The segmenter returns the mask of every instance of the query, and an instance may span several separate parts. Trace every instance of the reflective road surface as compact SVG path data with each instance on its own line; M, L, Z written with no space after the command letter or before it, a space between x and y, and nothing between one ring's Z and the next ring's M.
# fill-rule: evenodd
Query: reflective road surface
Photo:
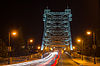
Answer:
M55 66L80 66L77 64L73 61L72 60L70 56L64 53L61 53L60 58L57 65Z

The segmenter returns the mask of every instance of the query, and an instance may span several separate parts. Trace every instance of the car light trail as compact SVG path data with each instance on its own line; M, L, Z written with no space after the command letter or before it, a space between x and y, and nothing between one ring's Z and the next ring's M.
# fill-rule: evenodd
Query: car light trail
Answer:
M44 66L50 63L58 54L58 52L51 52L49 55L42 59L41 59L30 61L25 62L21 63L13 64L7 65L3 65L6 66L27 66L31 65L38 66L44 65Z
M61 54L58 54L57 60L56 58L54 65L53 63L51 66L56 66L56 64L57 64L60 57L59 55Z

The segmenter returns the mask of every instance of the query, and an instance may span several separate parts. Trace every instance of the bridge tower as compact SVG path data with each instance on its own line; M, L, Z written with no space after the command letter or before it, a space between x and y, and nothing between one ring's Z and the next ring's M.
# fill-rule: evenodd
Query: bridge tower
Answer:
M72 18L71 9L67 8L67 10L66 8L64 12L54 12L47 8L48 9L44 9L43 19L44 23L44 30L42 42L41 50L43 50L45 46L46 47L50 47L48 48L53 47L65 47L69 46L71 51L72 50L73 50L72 46L71 31L70 27L70 23L72 20L71 16Z

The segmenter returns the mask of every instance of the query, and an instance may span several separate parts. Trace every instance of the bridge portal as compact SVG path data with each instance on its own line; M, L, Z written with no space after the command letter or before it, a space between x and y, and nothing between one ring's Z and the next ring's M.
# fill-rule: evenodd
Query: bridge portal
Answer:
M72 50L73 50L72 46L71 31L70 27L70 23L72 20L71 16L72 18L71 9L65 9L65 11L63 12L54 12L49 9L44 9L43 19L44 23L44 30L42 42L41 50L43 50L45 46L46 47L65 47L69 46L71 51Z

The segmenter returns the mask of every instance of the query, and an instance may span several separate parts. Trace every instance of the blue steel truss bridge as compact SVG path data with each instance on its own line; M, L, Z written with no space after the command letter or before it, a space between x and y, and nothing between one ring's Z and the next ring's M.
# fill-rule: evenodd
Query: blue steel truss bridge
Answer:
M68 9L64 9L66 10L62 12L54 12L47 8L48 9L44 9L43 19L44 25L44 30L42 42L41 50L42 50L47 47L52 48L70 48L68 49L73 50L72 47L71 30L70 27L70 23L72 20L71 16L72 18L71 9L67 8Z

